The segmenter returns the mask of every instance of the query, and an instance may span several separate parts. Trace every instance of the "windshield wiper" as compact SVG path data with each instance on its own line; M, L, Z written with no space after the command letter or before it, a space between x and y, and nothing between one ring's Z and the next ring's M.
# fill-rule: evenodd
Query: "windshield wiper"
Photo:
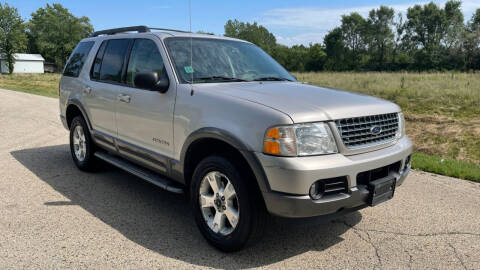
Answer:
M212 81L220 81L237 82L244 82L248 81L240 78L229 77L223 76L208 76L210 77L206 77L194 78L194 82L195 80Z
M286 78L278 77L259 77L261 78L257 78L252 81L293 81L291 80Z

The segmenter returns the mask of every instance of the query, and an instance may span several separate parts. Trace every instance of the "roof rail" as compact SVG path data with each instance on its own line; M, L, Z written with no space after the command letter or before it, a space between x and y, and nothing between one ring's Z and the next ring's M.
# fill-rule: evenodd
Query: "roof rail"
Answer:
M151 30L159 30L173 32L190 33L192 32L181 30L172 29L164 28L152 28L145 26L133 26L129 27L126 27L110 29L99 31L94 32L90 37L96 37L100 35L111 35L115 34L128 32L135 31L139 33L151 32Z
M150 28L148 29L154 30L158 30L167 31L174 32L187 33L191 33L190 31L182 30L171 29L165 28Z
M150 29L146 26L133 26L129 27L126 27L110 29L99 31L94 32L90 37L96 37L100 35L111 35L119 33L129 32L132 31L136 31L139 33L151 32L150 31Z

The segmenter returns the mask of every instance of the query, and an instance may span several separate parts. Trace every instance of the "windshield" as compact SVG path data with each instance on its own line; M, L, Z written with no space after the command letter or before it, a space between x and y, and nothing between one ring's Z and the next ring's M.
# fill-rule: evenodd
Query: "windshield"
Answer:
M193 77L193 83L225 82L240 81L295 81L295 78L265 52L256 46L245 42L207 38L173 37L164 39L173 62L181 83L190 83ZM193 56L193 66L191 66L190 52L192 42Z

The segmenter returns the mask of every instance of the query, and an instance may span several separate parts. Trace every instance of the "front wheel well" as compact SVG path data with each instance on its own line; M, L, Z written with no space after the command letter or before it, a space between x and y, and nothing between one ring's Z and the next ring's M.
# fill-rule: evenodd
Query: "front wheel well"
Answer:
M185 155L184 172L185 182L187 187L189 186L195 169L201 160L209 156L214 155L222 156L228 159L238 166L240 171L248 180L250 185L255 188L256 191L261 192L254 173L247 161L239 150L227 142L218 139L210 138L203 138L192 143L188 148Z

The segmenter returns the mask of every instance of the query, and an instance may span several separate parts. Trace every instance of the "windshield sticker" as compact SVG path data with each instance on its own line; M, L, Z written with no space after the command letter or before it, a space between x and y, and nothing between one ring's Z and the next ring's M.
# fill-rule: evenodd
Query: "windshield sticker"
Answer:
M191 74L189 73L194 73L194 70L192 66L185 66L184 68L186 73Z

